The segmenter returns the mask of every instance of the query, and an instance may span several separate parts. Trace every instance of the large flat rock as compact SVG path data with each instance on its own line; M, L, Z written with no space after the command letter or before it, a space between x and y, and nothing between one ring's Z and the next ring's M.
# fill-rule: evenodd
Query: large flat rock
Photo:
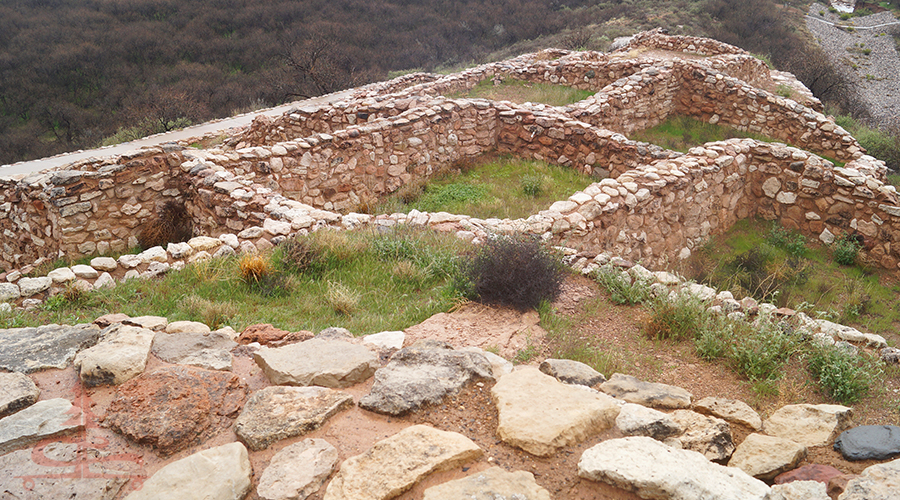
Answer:
M46 438L64 435L82 430L84 425L82 412L69 401L61 398L57 398L38 402L27 408L0 420L0 455L19 449Z
M670 447L649 437L636 436L604 441L590 448L583 453L578 465L578 475L586 479L605 482L636 493L643 498L665 500L765 500L769 492L769 486L734 467L726 467L710 462L700 453Z
M118 387L115 398L109 405L103 425L111 428L137 442L155 447L163 457L180 450L229 425L243 405L248 393L247 385L237 376L228 372L210 371L179 366L170 366L139 376Z
M256 490L261 500L302 500L308 497L322 486L334 469L339 457L336 448L323 439L307 439L301 442L288 446L277 453L263 472Z
M748 474L762 480L770 480L782 473L795 468L801 460L805 458L807 454L806 447L796 442L781 438L752 433L746 437L742 443L737 447L727 466L739 468Z
M424 405L439 403L445 396L454 394L467 383L475 380L492 378L492 366L484 355L474 352L454 350L450 345L440 341L424 340L395 353L388 364L375 372L375 379L369 394L360 399L359 406L367 410L379 413L398 416L416 410Z
M865 460L869 459L882 460L900 455L900 427L892 425L883 425L879 426L859 426L842 432L834 443L834 449L842 454L846 460Z
M17 328L0 330L0 369L15 372L29 373L50 368L65 369L78 352L96 344L100 338L100 328L94 325L85 325L71 326L51 324L34 328Z
M887 463L873 465L863 470L859 477L850 480L843 493L839 496L838 500L896 500L900 485L900 458Z
M622 406L616 420L616 425L623 434L630 436L645 436L660 440L664 440L669 437L681 434L685 430L667 414L638 404L627 403Z
M321 387L297 387L271 386L256 392L248 401L235 423L234 429L239 438L252 450L263 450L275 441L304 434L318 428L330 417L353 404L353 397L343 392Z
M414 425L376 443L363 454L348 458L341 465L340 470L327 487L323 500L387 500L404 492L430 473L449 469L481 457L482 450L473 442L463 435L451 432L441 431L425 425Z
M745 403L741 401L724 398L712 397L706 397L694 403L692 409L696 412L717 417L725 420L729 422L747 426L755 430L759 430L762 425L762 421L758 413Z
M600 386L600 390L609 395L624 400L628 402L656 408L676 409L681 408L690 408L692 395L685 389L665 384L645 382L632 376L615 373L608 380Z
M83 384L89 387L101 385L118 385L143 373L149 356L151 344L155 333L143 328L118 324L109 327L102 332L102 340L95 345L78 353L73 361L79 372Z
M580 442L589 436L613 427L621 406L613 398L583 386L564 384L532 367L523 367L500 378L491 391L492 398L498 409L499 415L498 436L505 442L535 455L544 456L552 454L560 447Z
M826 445L850 425L852 409L846 406L821 404L819 405L799 404L784 406L773 413L768 419L764 421L762 430L766 434L792 440L808 447Z
M193 357L205 350L217 350L230 351L238 345L227 334L220 332L187 332L177 333L157 332L153 340L152 347L153 354L164 361L171 363L181 363L187 358Z
M373 375L378 365L378 359L375 353L366 347L338 340L324 340L315 338L306 341L277 348L262 347L254 354L254 358L269 379L272 384L302 386L316 385L333 388L343 388L362 382Z
M0 498L7 500L44 500L64 499L69 500L113 500L128 481L127 473L122 473L120 477L88 477L59 479L60 472L72 470L77 467L83 453L102 453L102 450L80 449L76 443L50 443L41 450L41 456L50 459L42 463L35 463L32 449L19 450L0 456Z
M40 395L40 391L34 382L27 376L21 373L14 372L12 373L0 373L0 417L6 416L34 404Z
M523 471L509 472L499 467L494 467L472 474L464 478L444 483L425 490L423 500L551 500L551 496L547 490L538 485L531 473Z
M242 500L251 489L251 468L247 449L240 443L230 443L225 445L205 450L168 464L144 482L141 489L127 496L125 500L191 500L195 499L212 500Z

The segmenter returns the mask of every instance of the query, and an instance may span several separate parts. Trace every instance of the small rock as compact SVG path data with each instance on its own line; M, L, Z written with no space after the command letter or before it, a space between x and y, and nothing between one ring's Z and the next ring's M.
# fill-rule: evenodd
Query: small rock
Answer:
M553 377L562 382L566 383L582 385L590 387L600 383L606 382L606 378L601 374L586 364L576 361L564 359L547 359L541 363L539 367L540 371Z
M263 347L254 353L254 358L259 366L263 369L272 384L304 386L313 385L336 388L348 387L371 377L377 366L377 357L369 348L341 341L314 339L278 348Z
M257 493L262 500L302 500L317 492L331 474L339 458L336 448L323 439L307 439L282 449L272 459L263 472L257 487Z
M53 282L50 277L39 277L37 278L21 278L17 283L22 297L29 297L31 296L49 289Z
M363 343L372 345L380 349L384 350L401 349L405 339L405 333L402 331L385 331L379 333L368 335L363 338Z
M616 425L625 435L634 436L645 436L662 441L669 437L681 434L685 430L665 413L637 404L627 403L622 406L616 421Z
M165 332L169 334L194 333L205 334L203 333L208 333L212 330L205 324L192 321L177 321L166 324Z
M880 352L881 359L886 363L891 364L896 364L900 363L900 349L891 347L884 347Z
M111 288L115 288L116 284L115 279L107 272L103 272L97 279L94 284L94 289Z
M153 339L152 350L153 354L162 360L170 363L189 364L184 361L189 357L198 355L201 351L222 351L229 355L230 364L230 350L238 345L230 339L226 333L178 333L174 334L158 332Z
M207 252L218 248L223 243L218 239L205 236L199 236L192 238L186 243L197 252L205 251Z
M181 359L180 364L211 370L231 371L233 366L233 356L229 351L222 349L202 349Z
M546 456L555 452L558 448L583 441L587 437L612 427L620 410L619 404L613 399L603 394L583 386L564 384L532 367L523 367L500 378L490 392L499 413L499 422L497 433L501 440L535 455Z
M455 480L425 489L423 500L551 500L550 492L538 485L531 473L523 471L508 472L500 467L492 467L483 471L472 474L462 479Z
M68 267L61 267L63 268L58 268L51 271L46 276L51 279L54 283L64 283L74 281L77 277L73 271Z
M29 377L20 373L4 373L0 372L0 417L4 417L32 405L37 401L41 391Z
M140 490L134 492L127 496L126 500L191 499L198 498L205 500L242 500L251 488L251 468L247 450L242 444L236 442L202 451L168 464L144 482Z
M103 340L96 345L79 353L74 360L75 367L79 371L82 382L89 387L101 385L118 385L141 374L145 369L154 335L152 331L136 327L117 324L106 329L101 333Z
M713 500L766 500L769 493L769 486L736 468L722 466L709 461L701 454L693 451L675 449L648 437L635 436L618 439L606 440L584 451L578 464L578 475L586 479L605 482L636 493L643 498L682 500L696 499Z
M482 455L482 450L468 438L460 434L439 430L423 425L407 427L391 437L377 442L365 453L348 458L342 463L338 473L327 486L323 500L387 500L405 491L431 472L449 469L478 458Z
M844 474L839 470L830 466L818 464L810 464L783 473L775 477L774 482L778 484L786 483L794 481L817 481L827 485L832 478Z
M802 404L798 405L787 405L774 412L763 424L763 432L769 435L789 439L809 447L825 445L849 426L852 412L851 408L838 405L817 405Z
M784 484L777 484L772 486L769 500L831 500L827 493L825 484L814 481L796 481Z
M104 271L111 272L117 269L118 265L115 259L108 257L95 257L90 262L91 267L100 271Z
M600 390L605 393L628 402L658 408L690 408L692 395L684 389L669 385L641 381L632 376L614 373L611 378L600 386Z
M28 446L45 438L61 436L82 430L84 426L81 409L73 406L71 402L65 399L58 398L38 402L16 413L0 419L0 455Z
M168 324L168 320L164 317L154 316L142 316L138 317L133 317L123 322L123 324L141 327L149 330L158 331L164 330Z
M257 451L267 448L271 443L279 440L302 435L318 428L330 417L353 405L353 398L348 394L338 391L321 387L295 387L271 386L256 392L248 401L235 423L234 429L239 438L252 450Z
M854 427L841 433L834 443L833 448L841 453L846 460L885 460L900 455L900 427L892 425L883 425L877 426L870 425Z
M771 480L781 473L795 468L799 462L805 458L807 454L806 447L796 442L781 438L752 433L736 448L727 466L739 468L750 475L763 480Z
M677 437L683 448L701 453L710 460L721 461L727 460L732 454L735 448L732 438L729 425L726 421L713 417L707 416L688 410L676 410L670 414L673 420L685 429L684 433Z
M142 259L137 255L130 254L126 254L120 256L117 260L119 265L127 269L132 269L138 266L143 263Z
M375 371L375 380L369 393L360 399L358 404L362 408L374 412L391 415L401 415L417 409L424 405L439 403L445 396L455 393L466 384L474 380L491 378L491 367L486 358L480 354L454 350L448 343L432 340L423 340L394 354L388 365Z
M858 477L850 480L839 500L897 500L897 491L900 491L900 458L890 462L869 466Z
M266 345L272 342L280 340L287 336L290 332L273 327L271 324L255 324L249 326L243 330L237 341L242 345L244 345L256 342L262 345Z
M762 421L758 413L745 403L740 401L723 398L711 397L707 397L698 401L693 404L693 410L699 413L716 416L730 422L747 426L755 430L759 430L762 425Z

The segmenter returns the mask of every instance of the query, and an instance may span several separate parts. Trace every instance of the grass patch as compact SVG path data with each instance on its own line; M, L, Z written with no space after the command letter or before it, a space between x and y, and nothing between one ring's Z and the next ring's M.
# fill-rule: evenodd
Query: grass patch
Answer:
M702 145L709 142L721 141L734 138L749 138L771 142L770 138L756 134L739 131L730 127L706 122L687 116L672 116L657 126L631 134L631 139L661 146L674 151L687 152L690 148Z
M712 239L692 257L690 269L686 271L690 277L720 290L730 290L736 297L751 296L783 306L805 311L813 316L834 321L874 333L893 334L900 323L900 286L886 274L860 264L848 266L839 263L843 256L840 244L830 248L804 239L799 235L760 220L745 220L737 223L726 233Z
M866 150L868 154L884 161L887 167L896 172L900 170L900 130L892 134L875 128L869 127L847 115L835 115L835 122L851 134Z
M170 321L185 320L201 321L213 327L229 325L239 331L253 323L270 323L282 329L317 331L330 326L345 327L355 334L366 334L389 330L401 330L424 320L436 313L450 310L459 298L452 278L458 266L458 257L466 247L455 236L404 227L386 233L367 231L339 232L322 230L301 238L303 245L319 249L314 264L301 270L287 264L285 249L281 245L272 252L255 257L237 256L215 259L189 266L180 271L172 271L162 278L150 280L133 279L114 288L94 291L89 294L64 293L47 300L43 307L31 312L17 312L0 315L0 328L31 326L53 323L74 324L91 321L104 314L120 312L133 316L158 315L167 317ZM400 262L405 270L396 271Z
M469 91L451 93L446 96L452 98L482 98L497 101L505 100L520 104L527 102L547 104L553 106L566 106L583 100L593 95L595 92L577 89L561 85L538 83L533 83L512 79L507 79L496 85L490 80L483 80Z
M855 403L869 394L872 387L883 374L880 364L868 356L850 353L842 349L829 346L815 346L810 348L805 357L807 367L812 377L816 380L827 395L834 400L846 405Z
M483 158L477 163L457 172L453 172L440 176L426 184L405 186L377 205L373 212L380 213L408 212L414 209L424 212L445 212L470 215L479 218L524 218L545 209L554 202L567 197L594 182L592 178L568 167L551 165L545 162L503 156Z

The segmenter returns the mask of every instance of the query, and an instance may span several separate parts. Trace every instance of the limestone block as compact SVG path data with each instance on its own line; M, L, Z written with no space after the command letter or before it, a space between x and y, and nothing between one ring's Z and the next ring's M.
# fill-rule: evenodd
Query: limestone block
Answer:
M251 468L248 453L243 444L235 442L202 451L168 464L144 482L142 488L127 496L125 500L152 500L165 499L174 500L202 498L206 500L242 500L251 488Z
M46 275L55 283L64 283L76 280L76 274L68 267L61 267L51 271Z
M808 447L826 445L849 426L852 413L852 408L839 405L818 405L800 404L784 406L772 414L763 424L762 430L766 434L792 440Z
M754 433L752 433L738 446L727 465L739 468L748 474L762 480L771 480L781 473L795 468L800 461L806 457L807 451L806 447L791 440Z
M465 478L447 482L425 490L423 500L457 500L461 499L472 500L551 500L550 492L538 485L531 473L523 471L509 472L499 467L492 467L486 470L469 475Z

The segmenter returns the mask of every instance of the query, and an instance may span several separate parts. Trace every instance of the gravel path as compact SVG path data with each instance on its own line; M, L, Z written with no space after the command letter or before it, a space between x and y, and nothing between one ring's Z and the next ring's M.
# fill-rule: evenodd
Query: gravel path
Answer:
M863 17L855 17L842 22L837 14L828 12L828 7L820 3L813 3L806 19L806 26L826 52L837 70L842 72L854 86L863 103L877 124L882 127L900 127L900 56L897 52L892 35L900 33L900 24L891 12L883 12ZM852 33L835 25L854 26Z

